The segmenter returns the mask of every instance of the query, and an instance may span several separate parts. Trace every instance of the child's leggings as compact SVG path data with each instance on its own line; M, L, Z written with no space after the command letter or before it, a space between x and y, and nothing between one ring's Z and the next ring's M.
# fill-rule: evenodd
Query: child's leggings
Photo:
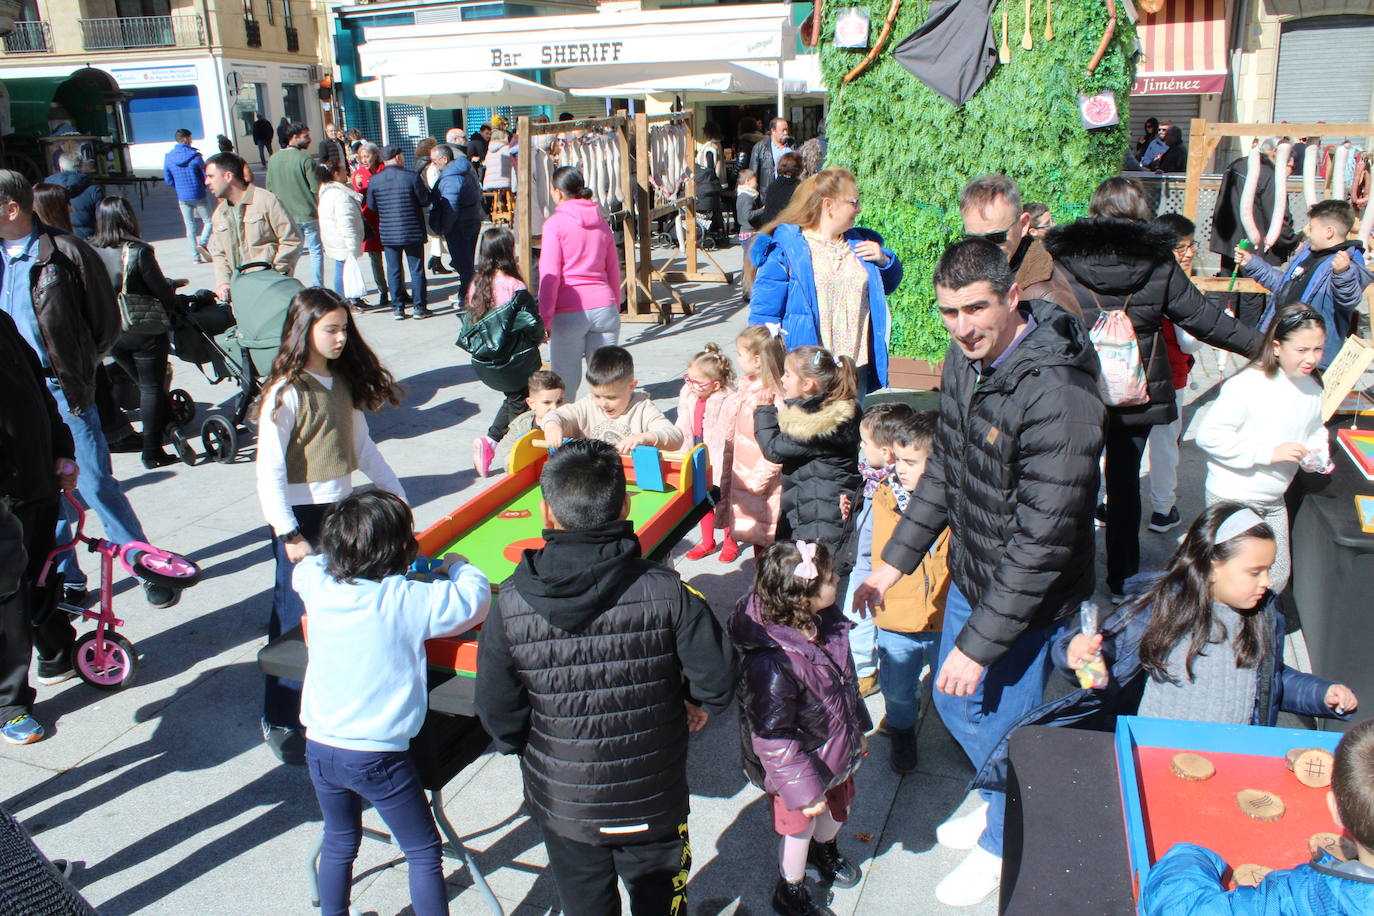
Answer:
M407 752L376 752L341 749L308 740L306 754L309 771L323 816L324 836L319 868L321 916L348 916L353 866L361 840L362 801L366 798L383 819L407 859L411 900L415 916L448 916L449 908L442 868L440 839L414 763Z
M835 820L828 809L810 820L806 829L800 833L782 836L780 850L780 869L783 876L789 883L796 884L803 880L811 839L824 843L834 840L840 829L841 823Z

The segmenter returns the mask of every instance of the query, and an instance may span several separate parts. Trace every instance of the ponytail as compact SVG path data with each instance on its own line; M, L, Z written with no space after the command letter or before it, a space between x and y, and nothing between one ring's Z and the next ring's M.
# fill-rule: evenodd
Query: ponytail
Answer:
M845 356L836 357L824 348L809 345L799 347L790 352L787 358L790 362L794 372L803 377L814 379L820 392L825 393L824 406L837 401L857 400L858 391L856 366L852 358Z
M737 344L750 353L759 357L761 361L760 374L765 388L773 392L780 392L786 352L781 333L775 334L765 325L752 325L745 328L737 337Z
M698 352L693 359L691 364L698 366L713 380L719 384L721 390L727 390L734 387L734 372L730 359L724 355L719 346L714 343L707 343L702 351Z
M593 193L586 186L584 178L581 172L577 167L564 165L553 171L552 180L553 187L557 189L571 199L591 199Z

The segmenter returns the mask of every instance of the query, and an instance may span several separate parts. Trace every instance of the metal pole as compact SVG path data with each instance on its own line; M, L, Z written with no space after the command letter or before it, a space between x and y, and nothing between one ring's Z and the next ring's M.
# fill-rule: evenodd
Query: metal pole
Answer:
M383 75L378 77L379 83L379 96L381 127L381 145L386 146L389 142L388 119L385 84L385 76Z
M777 118L786 118L784 110L785 103L784 64L781 58L777 62L778 67L777 88Z

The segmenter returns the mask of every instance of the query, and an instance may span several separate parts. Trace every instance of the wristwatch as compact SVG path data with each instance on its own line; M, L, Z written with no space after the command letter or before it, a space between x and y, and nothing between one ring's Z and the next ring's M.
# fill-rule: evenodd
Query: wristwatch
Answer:
M285 543L294 539L302 537L298 527L293 529L281 536L281 540Z

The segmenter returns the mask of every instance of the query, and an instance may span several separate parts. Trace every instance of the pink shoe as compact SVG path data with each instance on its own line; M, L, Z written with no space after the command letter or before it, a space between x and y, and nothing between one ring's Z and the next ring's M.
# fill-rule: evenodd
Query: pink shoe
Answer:
M478 476L484 478L488 476L491 464L495 456L496 442L488 436L483 435L474 440L472 455L474 468Z

